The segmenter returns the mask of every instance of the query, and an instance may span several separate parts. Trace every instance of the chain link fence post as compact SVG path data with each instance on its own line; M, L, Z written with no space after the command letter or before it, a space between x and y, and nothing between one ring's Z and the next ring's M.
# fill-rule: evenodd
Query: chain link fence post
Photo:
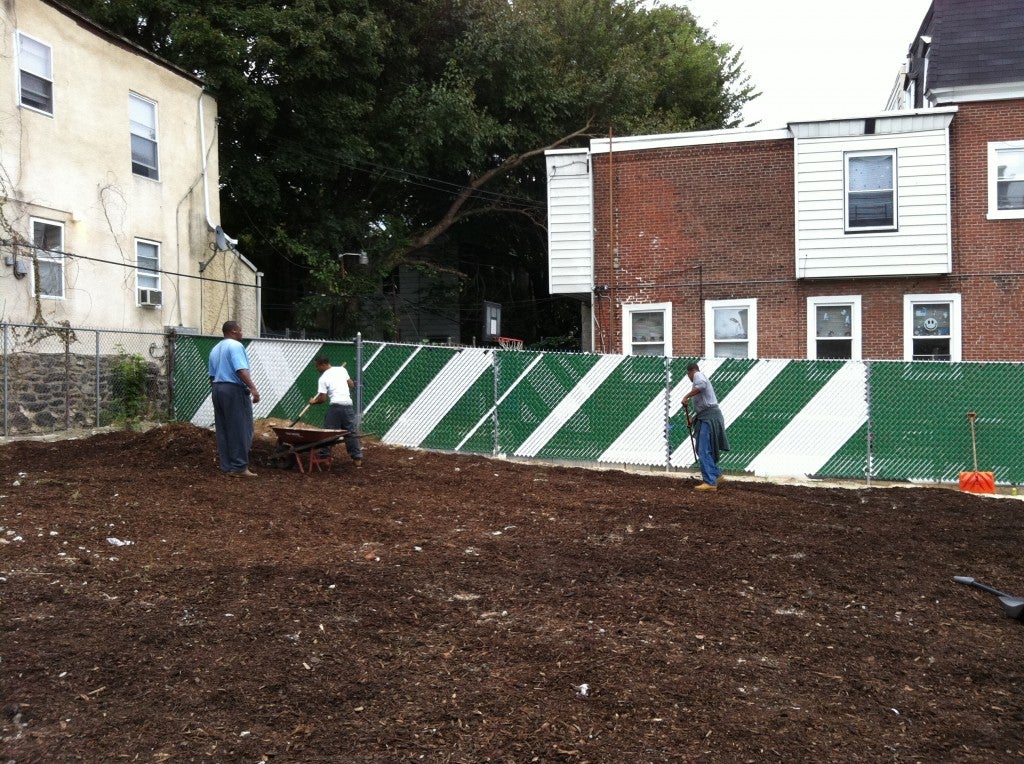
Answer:
M491 371L493 380L491 409L493 437L492 455L497 456L501 453L499 432L500 430L500 421L498 409L498 403L501 393L499 388L500 380L500 354L496 351L492 351L492 356Z
M867 418L865 439L866 451L865 473L866 483L869 488L874 475L874 436L872 402L872 391L871 382L872 362L869 361L865 363L865 381L866 415Z
M363 344L361 332L357 332L355 339L355 372L356 376L355 383L355 417L356 431L362 435L363 395Z
M672 357L666 355L665 360L665 380L664 403L664 421L663 434L665 449L665 467L666 471L671 471L672 449L672 445L670 436L672 427L671 420L671 395L673 387L672 376Z

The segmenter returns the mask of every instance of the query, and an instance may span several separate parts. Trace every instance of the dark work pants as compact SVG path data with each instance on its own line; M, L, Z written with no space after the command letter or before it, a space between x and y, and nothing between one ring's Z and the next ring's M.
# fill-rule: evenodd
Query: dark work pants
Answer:
M337 430L344 429L347 433L344 439L348 454L353 459L363 459L363 454L360 440L356 433L356 418L353 404L330 404L324 417L324 428ZM326 456L330 453L329 449L321 452L320 456Z
M254 433L253 411L252 404L248 389L244 386L228 383L214 383L212 394L220 469L225 472L242 472L248 468L250 450Z

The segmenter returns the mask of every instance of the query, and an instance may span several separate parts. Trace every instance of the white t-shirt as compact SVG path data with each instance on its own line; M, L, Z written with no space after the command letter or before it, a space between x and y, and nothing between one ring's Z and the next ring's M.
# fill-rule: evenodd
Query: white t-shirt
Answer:
M344 366L331 366L321 374L316 392L326 394L329 404L352 404L352 400L349 385L350 376Z

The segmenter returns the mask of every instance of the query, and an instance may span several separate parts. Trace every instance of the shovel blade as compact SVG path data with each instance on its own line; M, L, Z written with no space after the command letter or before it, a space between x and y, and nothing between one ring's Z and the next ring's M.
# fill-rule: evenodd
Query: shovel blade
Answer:
M995 494L995 489L994 472L970 471L968 472L961 472L959 476L959 485L961 491L969 492L979 494Z
M999 597L1000 600L1004 607L1005 615L1010 618L1020 620L1024 619L1024 599L1011 597Z
M978 589L997 596L1004 608L1005 615L1010 618L1024 621L1024 598L1015 597L976 580L972 577L966 576L953 576L954 582Z

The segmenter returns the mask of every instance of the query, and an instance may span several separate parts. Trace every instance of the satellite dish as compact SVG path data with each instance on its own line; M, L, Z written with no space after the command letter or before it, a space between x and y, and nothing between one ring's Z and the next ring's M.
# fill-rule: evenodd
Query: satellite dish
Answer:
M229 249L234 250L237 243L237 239L233 239L225 233L221 226L217 225L215 229L215 240L217 251L224 251Z

